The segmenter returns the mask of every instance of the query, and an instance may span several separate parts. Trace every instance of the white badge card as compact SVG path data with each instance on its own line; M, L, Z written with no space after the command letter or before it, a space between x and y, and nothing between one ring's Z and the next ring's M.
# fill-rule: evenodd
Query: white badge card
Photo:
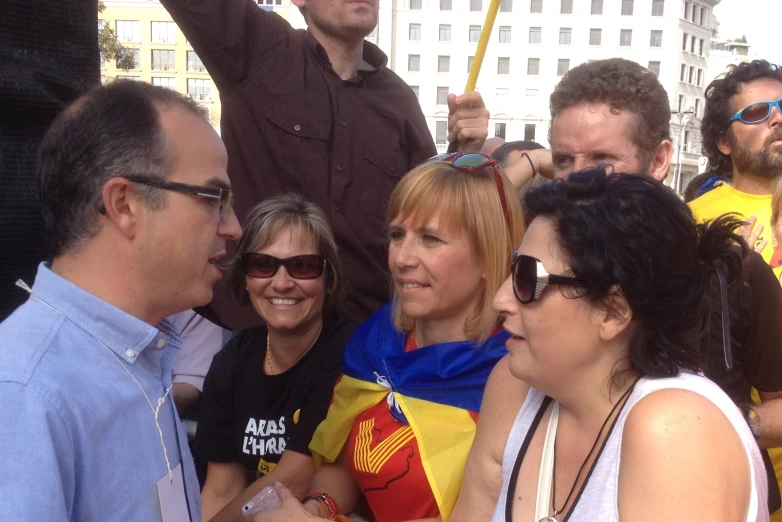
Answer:
M163 522L190 522L189 512L185 492L182 467L181 463L172 470L170 474L166 474L158 483L158 493L161 512Z

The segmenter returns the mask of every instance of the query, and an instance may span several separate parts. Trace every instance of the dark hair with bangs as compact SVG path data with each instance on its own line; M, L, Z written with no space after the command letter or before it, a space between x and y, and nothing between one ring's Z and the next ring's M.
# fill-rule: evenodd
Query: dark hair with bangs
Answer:
M585 283L585 289L572 290L571 297L584 297L599 304L617 284L633 312L633 334L628 354L629 368L649 377L668 377L677 375L681 369L701 371L705 364L705 355L693 345L693 331L703 326L716 266L723 269L731 283L741 276L741 260L748 247L734 231L741 221L729 214L706 224L696 224L689 207L664 185L646 175L624 174L607 174L603 166L571 174L568 178L538 188L526 194L527 223L538 216L552 220L559 246L574 276Z

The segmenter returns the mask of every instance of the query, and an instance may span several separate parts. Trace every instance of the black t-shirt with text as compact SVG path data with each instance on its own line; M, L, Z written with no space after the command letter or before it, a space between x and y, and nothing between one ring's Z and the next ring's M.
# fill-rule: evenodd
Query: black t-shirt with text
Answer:
M355 323L338 316L331 316L324 324L323 329L315 345L296 365L279 375L267 375L264 371L267 335L266 327L256 327L238 333L215 357L205 379L195 443L196 451L209 462L241 462L251 473L251 479L272 471L286 449L310 456L308 447L315 429L326 416L335 384L341 370L344 347L355 329Z

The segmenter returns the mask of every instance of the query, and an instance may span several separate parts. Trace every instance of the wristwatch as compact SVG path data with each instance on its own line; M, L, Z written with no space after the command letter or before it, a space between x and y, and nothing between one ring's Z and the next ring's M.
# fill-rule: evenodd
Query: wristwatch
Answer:
M741 409L744 415L746 421L756 441L760 438L762 431L762 422L760 416L757 411L753 409L751 405L742 405Z

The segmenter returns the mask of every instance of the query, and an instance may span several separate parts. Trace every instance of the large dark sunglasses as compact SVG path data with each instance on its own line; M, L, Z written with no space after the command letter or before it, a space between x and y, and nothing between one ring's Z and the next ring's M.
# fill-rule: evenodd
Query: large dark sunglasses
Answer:
M731 118L731 122L738 120L746 124L753 124L762 122L769 118L773 107L776 107L778 111L782 114L781 99L770 101L756 102L745 107L738 112Z
M551 284L585 287L584 283L575 278L565 276L549 274L543 266L541 261L533 257L514 252L511 268L511 276L514 295L522 304L527 304L539 299L545 288Z
M427 162L443 161L449 163L454 167L464 172L473 173L480 171L487 168L491 168L493 173L503 213L508 227L510 227L510 221L507 202L505 194L504 187L498 164L494 159L479 153L463 153L457 152L437 155L427 160Z
M242 270L247 276L257 278L270 278L275 276L280 266L284 266L289 276L295 279L300 279L305 280L318 278L323 274L327 261L322 255L300 255L284 259L280 259L270 255L249 252L242 254L241 259Z
M219 214L221 222L227 221L234 203L234 195L233 190L210 187L206 187L166 181L160 179L132 176L127 176L126 179L132 182L172 191L196 195L202 197L220 200L220 209Z

